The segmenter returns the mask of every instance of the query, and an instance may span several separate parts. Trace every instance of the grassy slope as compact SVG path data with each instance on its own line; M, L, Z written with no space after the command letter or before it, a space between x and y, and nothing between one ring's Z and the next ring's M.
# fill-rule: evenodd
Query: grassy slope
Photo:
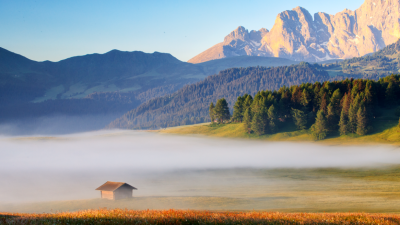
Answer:
M299 141L314 142L309 130L301 131L297 131L293 126L282 127L279 133L275 134L258 136L254 134L247 134L243 128L243 124L237 123L227 124L212 126L205 124L190 126L177 127L159 131L161 133L187 135L203 135L217 137L240 138L255 139L271 141ZM329 136L326 140L318 141L317 143L332 145L345 145L374 143L381 144L387 144L400 145L400 130L397 126L397 121L392 119L390 120L378 120L377 118L373 125L375 132L365 136L352 135L340 136L336 134Z

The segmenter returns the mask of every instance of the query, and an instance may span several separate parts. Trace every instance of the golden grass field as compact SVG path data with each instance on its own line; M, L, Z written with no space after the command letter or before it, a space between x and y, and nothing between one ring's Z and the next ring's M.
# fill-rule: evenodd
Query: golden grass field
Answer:
M3 224L95 224L161 224L165 225L172 224L176 225L185 224L250 224L328 224L380 224L384 225L389 224L400 224L400 215L388 214L343 213L323 213L319 214L313 213L290 213L268 212L223 212L203 211L181 210L171 210L159 211L147 210L143 211L125 210L118 209L112 210L101 209L99 210L89 210L77 212L73 212L50 214L0 214L0 223Z
M369 168L335 169L331 168L321 169L242 169L212 170L204 172L192 173L185 175L166 176L165 181L156 180L158 189L163 189L164 194L160 194L139 196L134 192L134 198L115 201L100 199L90 199L63 201L42 202L0 205L0 212L7 212L50 213L104 208L113 209L119 208L137 210L154 209L152 210L179 209L230 211L252 211L307 212L343 212L392 213L400 213L400 166L390 166L392 167ZM171 191L167 190L169 184Z

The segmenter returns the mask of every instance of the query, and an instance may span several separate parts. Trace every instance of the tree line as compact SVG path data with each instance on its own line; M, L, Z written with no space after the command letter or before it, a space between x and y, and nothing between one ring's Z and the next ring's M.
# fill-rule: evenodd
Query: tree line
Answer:
M375 81L366 79L348 79L340 81L326 82L305 83L288 87L284 86L278 90L272 91L260 91L252 97L249 93L238 97L234 104L232 116L225 114L221 114L222 110L215 110L219 107L227 108L225 99L218 100L216 107L211 102L210 109L210 116L212 121L220 123L228 122L236 122L243 123L244 131L250 133L254 133L259 135L276 133L286 123L293 123L299 131L309 129L316 140L321 140L326 138L329 134L340 133L340 135L352 134L364 135L373 130L371 121L379 115L380 109L389 109L399 105L400 83L400 75L392 75ZM212 119L217 117L217 121Z

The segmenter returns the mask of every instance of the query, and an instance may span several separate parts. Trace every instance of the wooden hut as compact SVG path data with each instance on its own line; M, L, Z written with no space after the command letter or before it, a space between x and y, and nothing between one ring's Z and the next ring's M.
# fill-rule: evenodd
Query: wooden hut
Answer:
M123 199L128 198L132 198L132 190L136 190L138 189L126 183L120 182L114 182L108 181L96 189L101 191L101 198L113 200Z

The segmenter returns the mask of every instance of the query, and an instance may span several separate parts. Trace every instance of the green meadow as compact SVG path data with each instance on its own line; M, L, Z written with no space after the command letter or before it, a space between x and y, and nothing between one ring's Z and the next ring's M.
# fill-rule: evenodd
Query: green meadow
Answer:
M400 129L398 126L399 121L395 118L390 116L383 116L373 121L373 126L374 130L365 136L361 136L354 134L340 136L338 132L329 135L326 140L316 141L315 142L312 136L310 130L296 130L294 124L286 123L286 125L279 128L279 133L273 134L257 135L253 133L249 134L244 130L242 123L214 124L207 123L188 126L173 127L168 129L157 131L166 134L191 135L202 135L214 137L236 138L253 139L271 141L282 141L305 142L314 142L319 144L338 145L361 145L374 143L375 144L383 144L400 145Z

